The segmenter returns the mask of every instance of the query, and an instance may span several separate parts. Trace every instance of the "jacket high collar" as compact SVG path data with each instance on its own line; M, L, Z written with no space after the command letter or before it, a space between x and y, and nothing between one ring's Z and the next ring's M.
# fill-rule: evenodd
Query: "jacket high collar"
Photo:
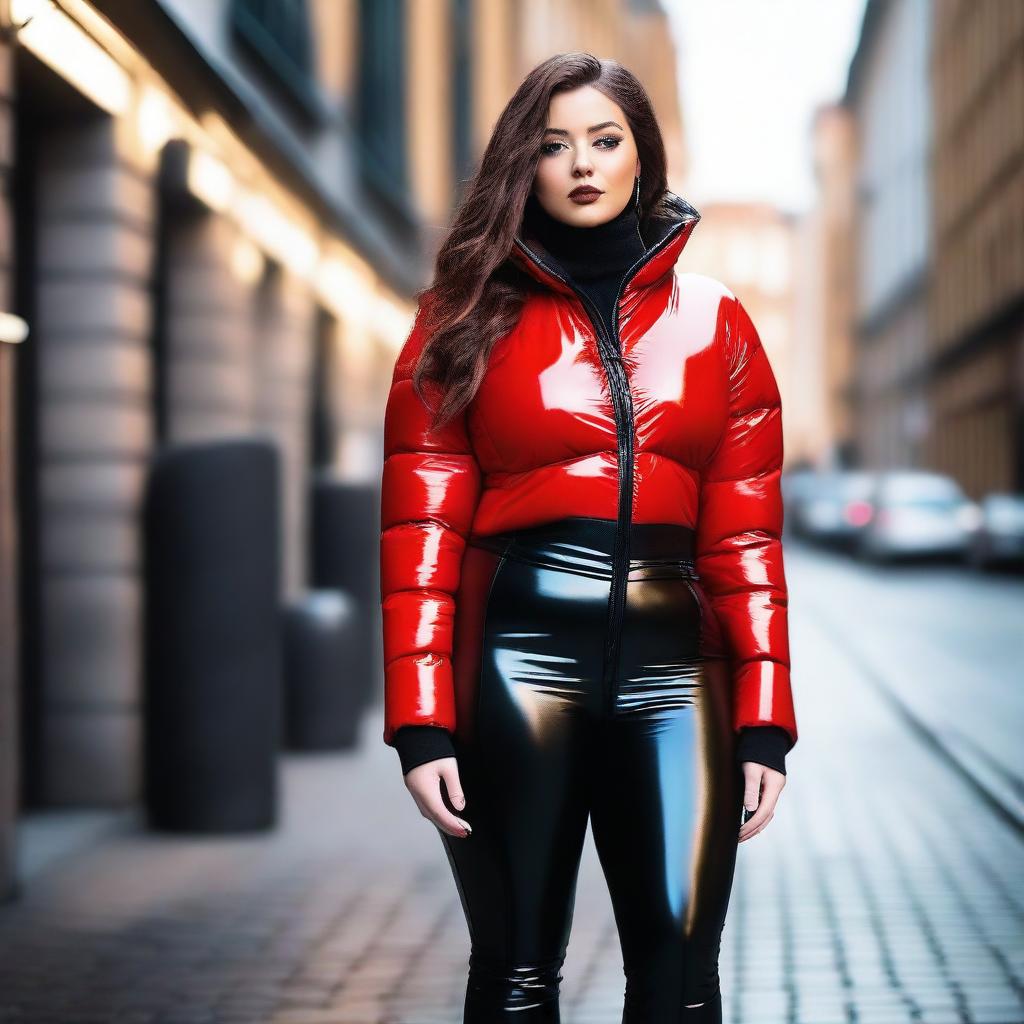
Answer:
M645 245L645 253L632 268L623 286L623 295L634 289L654 284L673 268L700 217L699 212L683 198L671 192L666 192L659 203L655 214L648 219L646 228L642 229ZM515 238L510 258L536 280L551 290L569 296L575 296L576 291L568 281L569 274L553 254L546 250L537 238L525 235L522 230Z

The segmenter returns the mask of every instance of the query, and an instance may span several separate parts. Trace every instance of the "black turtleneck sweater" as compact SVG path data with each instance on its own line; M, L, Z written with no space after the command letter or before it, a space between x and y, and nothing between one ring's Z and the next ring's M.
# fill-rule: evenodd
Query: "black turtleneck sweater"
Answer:
M608 335L615 339L612 320L619 287L626 273L646 253L646 247L640 235L637 214L632 200L611 220L593 227L583 227L568 224L550 216L531 195L527 208L525 227L556 260L576 285L596 305Z
M597 309L609 337L615 338L613 315L618 290L626 273L645 253L646 247L640 236L638 219L632 200L611 220L593 227L581 227L567 224L549 216L531 194L523 223L526 233L541 244ZM450 733L440 726L402 726L395 732L394 741L404 774L421 764L443 757L455 756ZM741 728L736 750L737 761L752 761L786 773L785 756L792 744L787 732L777 725Z

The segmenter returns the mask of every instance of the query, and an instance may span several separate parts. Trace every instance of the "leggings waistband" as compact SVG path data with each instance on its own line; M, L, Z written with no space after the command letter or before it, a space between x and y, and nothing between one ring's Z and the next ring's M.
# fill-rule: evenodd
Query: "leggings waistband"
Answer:
M573 516L537 526L486 535L473 534L469 539L470 545L497 552L511 559L541 566L602 578L610 578L612 573L614 544L617 523L613 520L579 516ZM695 529L683 525L662 523L633 523L630 528L630 580L684 577L698 580L695 568Z

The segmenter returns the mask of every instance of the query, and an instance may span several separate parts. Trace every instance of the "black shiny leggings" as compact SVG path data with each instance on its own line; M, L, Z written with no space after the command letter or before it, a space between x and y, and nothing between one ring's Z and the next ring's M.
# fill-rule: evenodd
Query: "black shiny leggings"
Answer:
M454 658L458 723L454 740L472 835L462 840L441 832L472 939L463 1023L514 1021L519 1024L560 1023L559 987L570 934L579 864L589 818L614 910L626 975L623 1024L720 1024L723 1015L718 970L720 941L734 874L742 801L742 771L736 763L727 660L700 657L701 604L692 560L693 530L670 524L633 525L625 613L616 627L608 623L615 522L587 517L575 517L509 534L473 538L465 553L455 624ZM605 674L610 629L622 632L617 670Z

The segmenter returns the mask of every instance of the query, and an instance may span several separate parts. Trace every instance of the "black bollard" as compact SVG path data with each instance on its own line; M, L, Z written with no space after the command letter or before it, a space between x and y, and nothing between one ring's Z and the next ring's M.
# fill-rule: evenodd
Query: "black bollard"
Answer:
M333 590L310 591L290 603L285 611L284 638L285 729L284 744L288 750L315 751L345 749L356 746L361 708L358 689L350 678L358 659L358 653L365 638L365 628L355 600L345 592Z
M169 831L230 832L267 829L276 823L278 795L277 763L282 701L282 653L279 593L280 555L279 461L273 444L257 437L172 447L157 457L149 478L144 509L146 578L145 643L146 647L145 796L150 826Z
M312 530L310 576L314 588L340 590L352 595L356 602L365 627L362 641L353 655L352 669L346 673L346 682L355 689L360 710L383 697L383 655L380 618L379 536L380 532L380 482L340 479L321 472L313 479L311 492Z

